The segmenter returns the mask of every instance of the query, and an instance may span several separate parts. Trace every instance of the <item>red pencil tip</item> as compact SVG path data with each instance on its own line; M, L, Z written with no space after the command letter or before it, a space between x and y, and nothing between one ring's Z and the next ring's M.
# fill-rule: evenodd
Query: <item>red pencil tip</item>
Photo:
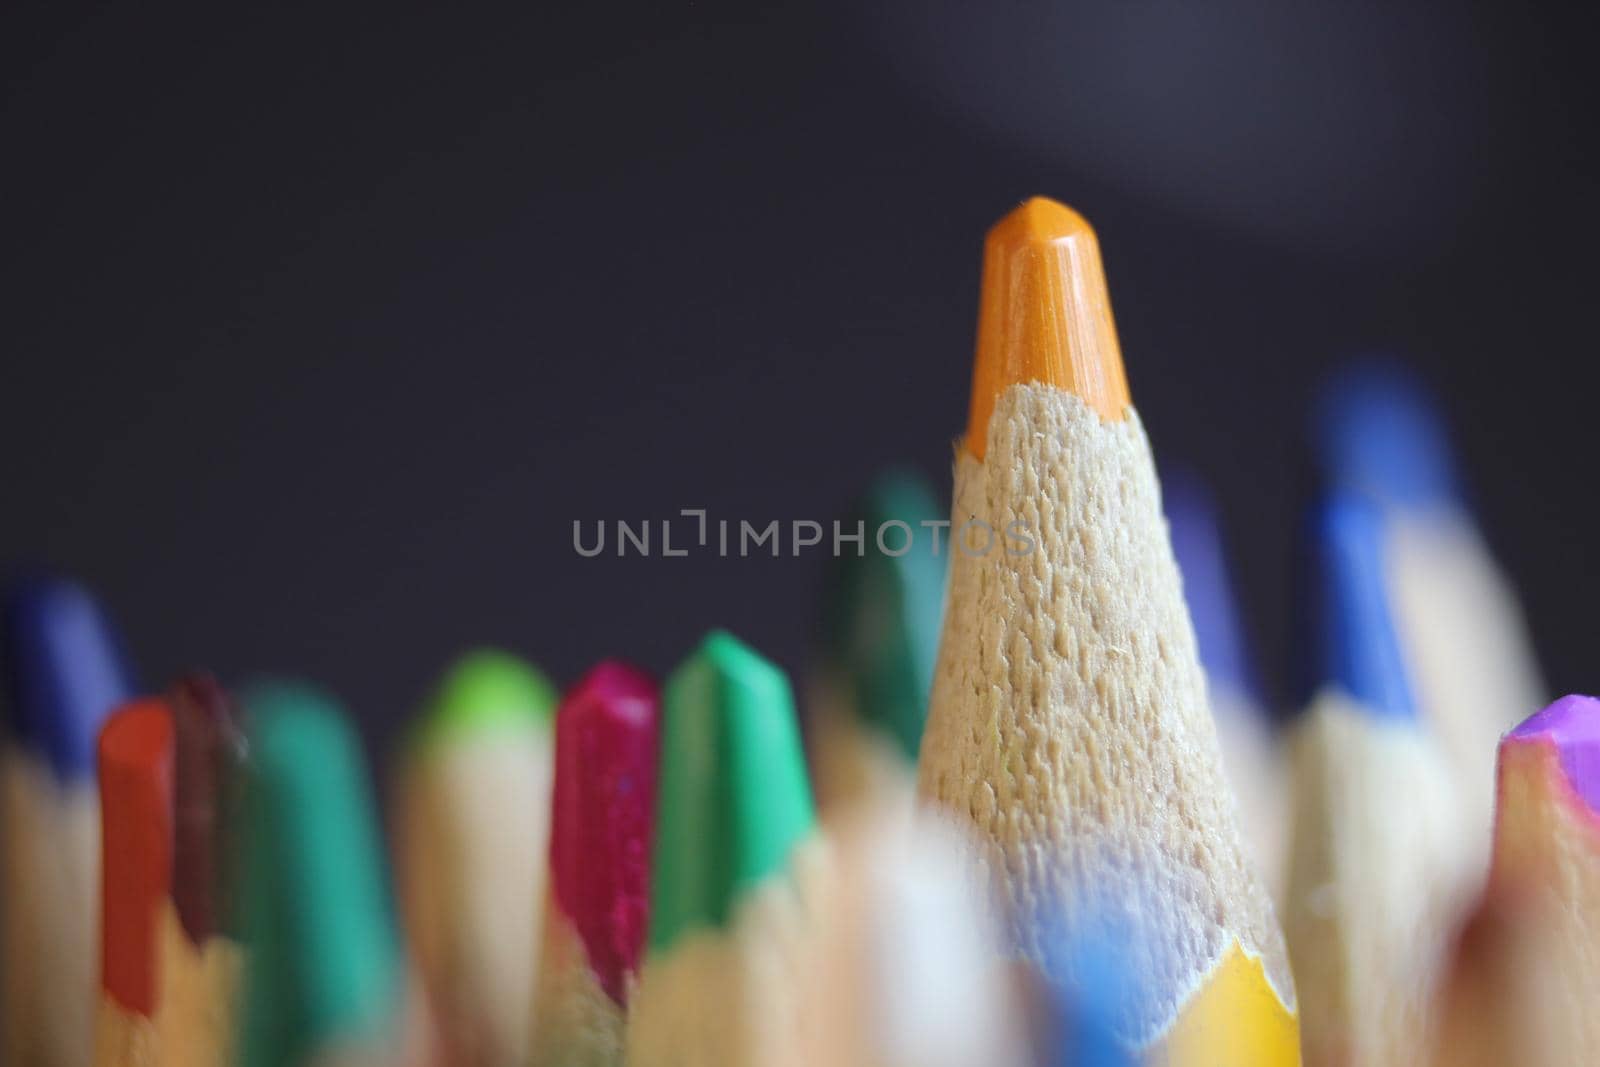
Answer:
M173 722L166 703L152 697L124 705L106 722L99 739L99 771L102 813L102 983L106 992L126 1010L150 1017L156 1009L157 945L156 924L160 906L170 891L173 847Z

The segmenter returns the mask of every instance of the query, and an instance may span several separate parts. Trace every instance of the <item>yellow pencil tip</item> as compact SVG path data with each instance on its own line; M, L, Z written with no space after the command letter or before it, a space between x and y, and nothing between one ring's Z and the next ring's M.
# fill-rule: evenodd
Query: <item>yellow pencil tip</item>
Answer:
M981 460L985 455L988 424L999 395L1013 383L1038 382L1075 393L1110 422L1125 418L1129 395L1097 241L1091 226L1073 209L1048 198L1034 196L996 223L986 237L970 418L965 447Z

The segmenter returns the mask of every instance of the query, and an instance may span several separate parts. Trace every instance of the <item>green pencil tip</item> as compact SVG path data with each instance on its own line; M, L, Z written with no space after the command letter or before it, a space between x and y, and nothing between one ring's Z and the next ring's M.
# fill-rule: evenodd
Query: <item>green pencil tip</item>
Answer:
M376 815L358 739L336 703L317 689L297 683L275 682L258 685L245 693L251 761L245 783L243 874L240 889L241 924L248 953L241 1048L244 1067L297 1067L321 1047L365 1040L382 1041L392 1020L399 991L398 956Z
M864 534L861 553L836 556L830 569L825 615L829 658L846 685L850 704L861 721L888 734L911 763L917 759L926 716L941 627L946 568L950 547L949 532L934 527L945 519L928 484L915 474L892 472L879 477L852 511L850 526L860 521ZM934 536L940 536L936 555Z
M784 672L732 636L720 631L709 634L697 651L672 674L665 685L649 942L653 950L666 949L681 935L699 926L723 926L741 892L787 870L793 848L812 831L814 816L790 686Z
M548 729L560 695L541 671L513 654L491 649L481 649L464 654L447 671L415 723L409 739L413 746L425 748L470 734L496 730Z

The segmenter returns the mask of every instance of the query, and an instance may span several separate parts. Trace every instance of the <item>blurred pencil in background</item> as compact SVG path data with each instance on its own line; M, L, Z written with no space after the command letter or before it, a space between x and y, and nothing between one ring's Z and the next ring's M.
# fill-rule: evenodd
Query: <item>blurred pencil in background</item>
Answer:
M120 708L107 722L99 741L99 776L102 804L103 880L101 973L103 996L94 1031L96 1067L130 1067L168 1061L158 1026L162 910L172 891L174 738L171 713L162 699L145 699Z
M95 770L97 736L106 717L132 694L120 643L101 608L83 587L68 581L44 578L23 582L10 590L5 606L3 648L6 697L12 719L0 770L0 802L3 806L4 884L0 897L4 958L0 989L0 1062L38 1067L85 1067L92 1057L98 966L100 867L100 812Z
M1165 470L1161 482L1164 510L1202 665L1225 770L1236 795L1246 843L1275 900L1281 902L1287 861L1288 803L1284 758L1273 719L1261 695L1237 602L1218 508L1206 485L1193 472Z
M103 999L96 1032L96 1063L106 1065L159 1063L177 1067L225 1067L231 1063L236 1023L234 1008L242 949L223 929L233 878L233 804L243 747L226 694L209 675L192 674L171 686L165 699L148 698L123 706L106 724L98 745L103 815L102 974Z
M801 851L814 834L814 816L789 681L780 669L727 633L713 632L665 682L648 950L629 1016L627 1059L631 1067L763 1067L770 1064L798 1064L799 1022L795 1009L800 951L805 935L797 882Z
M1527 719L1507 735L1499 746L1496 826L1492 871L1480 915L1458 954L1443 1011L1445 1016L1438 1065L1523 1062L1559 1067L1590 1065L1600 1044L1600 850L1600 699L1568 695Z
M1128 1051L1119 1036L1129 1004L1137 1004L1144 994L1129 962L1133 958L1123 934L1109 915L1071 936L1062 929L1047 937L1044 950L1048 963L1047 974L1071 976L1051 979L1042 973L1036 983L1037 995L1042 1004L1038 1043L1041 1051L1036 1060L1044 1067L1135 1067L1140 1061Z
M1130 402L1096 239L1086 221L1063 205L1036 197L997 223L987 236L969 428L956 457L951 582L928 723L921 749L919 792L979 834L1009 911L1013 948L1046 968L1042 932L1060 922L1064 936L1080 936L1092 906L1151 886L1155 906L1129 916L1131 938L1145 956L1132 964L1151 984L1120 1022L1127 1051L1167 1057L1172 1064L1285 1064L1299 1062L1293 982L1269 895L1245 850L1223 768L1180 582L1163 521L1150 447Z
M656 684L642 672L616 660L599 663L567 693L556 716L556 754L552 822L532 1045L534 1067L613 1067L622 1063L626 1015L648 934L651 851L653 845L659 749L659 699Z
M1398 364L1373 361L1354 364L1327 384L1314 420L1326 479L1368 494L1382 507L1387 581L1400 641L1423 715L1439 736L1455 768L1480 867L1486 864L1491 835L1495 747L1502 732L1545 702L1546 691L1513 587L1495 562L1467 504L1442 414L1421 381Z
M1284 919L1300 994L1305 1063L1310 1067L1370 1067L1413 1062L1432 1032L1430 1010L1447 942L1468 898L1463 876L1470 861L1455 780L1434 736L1418 718L1390 614L1381 516L1377 508L1351 490L1335 489L1311 508L1303 547L1301 619L1307 695L1305 709L1290 731L1294 788L1293 841Z
M405 740L395 790L402 904L410 943L445 1060L461 1067L522 1067L528 1056L549 838L552 765L551 720L556 701L555 689L536 668L505 652L482 650L463 656L446 674Z
M237 926L239 807L246 762L246 744L238 712L228 693L206 672L192 672L173 682L165 697L174 724L173 867L171 910L164 909L163 974L164 1016L178 1037L166 1043L173 1067L222 1067L233 1063L238 1024L237 1004L244 957Z
M910 795L937 653L949 543L948 532L931 528L945 518L926 482L911 473L889 472L876 479L852 510L847 528L864 536L860 554L843 553L830 560L825 589L823 661L814 680L808 736L819 806L823 812L869 798L885 789Z
M305 1067L310 1064L387 1065L405 1062L396 1042L401 979L381 841L366 770L356 736L336 702L300 682L260 683L245 693L251 761L243 801L242 929L247 950L239 1062L244 1067Z
M803 1019L799 1063L849 1067L1023 1067L1031 1062L1014 970L1004 962L1002 935L986 883L975 878L967 863L971 847L947 821L912 812L895 797L884 797L877 805L855 804L829 826L829 862L804 888L808 925L798 1009Z

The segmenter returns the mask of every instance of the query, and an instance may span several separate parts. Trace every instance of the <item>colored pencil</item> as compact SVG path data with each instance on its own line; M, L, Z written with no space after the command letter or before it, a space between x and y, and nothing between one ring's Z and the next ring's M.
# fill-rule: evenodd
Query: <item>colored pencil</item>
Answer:
M1591 1064L1600 1045L1600 878L1600 699L1575 695L1562 698L1520 724L1501 741L1498 758L1497 812L1492 869L1477 942L1458 960L1452 996L1446 1000L1446 1024L1437 1063L1464 1062L1481 1050L1502 1047L1510 1061L1569 1067Z
M875 804L859 803L838 815L829 827L828 860L806 887L807 941L800 981L800 1063L848 1067L1019 1067L1030 1062L1024 1013L1013 967L1003 962L1000 934L984 884L971 877L964 861L970 847L947 822L929 818L885 795Z
M308 1064L393 1064L403 1061L394 1041L399 968L379 832L359 742L335 701L314 689L296 682L261 683L244 695L250 758L243 799L243 872L240 886L242 929L247 950L239 1062L245 1067L301 1067Z
M527 1062L530 1012L533 1008L548 836L552 760L550 723L556 691L538 670L509 653L484 650L465 655L447 672L407 740L400 773L398 796L403 905L409 938L447 1060L463 1067L520 1067Z
M956 455L952 575L929 717L921 750L919 792L981 835L1007 902L1015 949L1046 967L1039 936L1045 919L1064 922L1069 937L1100 898L1131 899L1148 884L1157 904L1129 918L1150 987L1119 1033L1131 1051L1166 1056L1171 1063L1281 1064L1299 1062L1293 983L1269 895L1246 854L1206 700L1204 679L1160 507L1154 464L1138 416L1131 407L1095 236L1083 218L1058 203L1036 197L998 223L987 236L970 425Z
M84 1067L93 1056L100 878L100 810L94 774L97 736L104 720L132 692L120 646L104 613L86 589L65 580L37 579L16 585L6 600L4 622L5 687L14 722L0 768L0 805L4 806L4 885L0 889L0 940L5 952L0 983L0 1062L38 1067Z
M1245 838L1276 901L1281 899L1286 866L1287 800L1283 753L1256 681L1238 609L1217 506L1206 485L1193 473L1168 471L1162 478L1163 504L1206 679L1211 706L1227 774L1237 796Z
M1370 362L1353 365L1328 384L1317 416L1326 477L1370 494L1384 509L1389 582L1400 641L1423 714L1440 736L1463 788L1462 811L1473 819L1479 864L1486 868L1493 814L1494 754L1499 735L1544 703L1547 694L1512 584L1497 565L1465 501L1443 416L1420 381L1392 363Z
M99 741L102 817L102 1000L96 1027L95 1062L104 1067L156 1063L194 1067L221 1067L232 1062L233 1008L241 949L220 931L228 815L223 795L235 774L241 751L225 695L208 675L192 675L173 685L166 699L146 698L123 706L107 722Z
M146 699L123 706L109 718L99 741L99 776L102 807L102 998L96 1026L95 1063L101 1067L130 1067L167 1062L156 1020L160 1001L162 908L172 893L174 734L171 712L162 699Z
M244 961L236 927L238 808L245 770L246 744L236 708L227 693L210 674L195 671L176 680L166 692L173 725L173 869L170 901L162 911L162 990L163 1049L169 1063L198 1067L225 1067L233 1063L239 985Z
M813 836L814 817L789 682L781 670L730 635L716 631L670 677L665 685L648 949L630 1011L626 1058L631 1067L747 1067L796 1062L795 973L803 920L796 882L803 844Z
M936 657L949 541L942 535L938 554L933 547L934 525L943 520L931 490L919 476L892 472L878 478L853 508L845 527L862 535L859 554L843 553L831 559L826 586L824 659L814 683L808 737L819 804L823 811L857 802L866 802L881 789L910 794Z
M622 662L606 661L596 666L567 693L556 716L556 761L549 865L532 1058L535 1067L607 1067L622 1064L626 1012L648 933L650 853L653 841L657 783L659 699L654 681Z
M1466 853L1457 790L1448 761L1417 715L1391 618L1387 594L1381 514L1369 501L1347 490L1335 490L1315 506L1308 523L1303 568L1307 705L1290 732L1294 784L1293 843L1284 918L1300 993L1305 1062L1310 1067L1411 1063L1427 1048L1432 1022L1431 1007L1449 937L1467 899L1462 876Z

